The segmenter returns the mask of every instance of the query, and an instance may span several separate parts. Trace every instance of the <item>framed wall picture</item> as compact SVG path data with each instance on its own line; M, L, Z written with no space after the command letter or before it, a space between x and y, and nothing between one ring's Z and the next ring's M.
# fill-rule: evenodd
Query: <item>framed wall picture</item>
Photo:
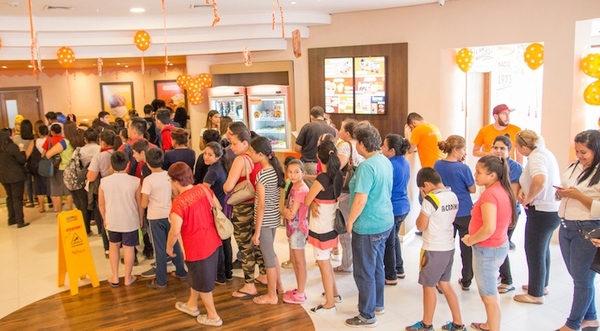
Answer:
M174 111L179 107L183 107L188 109L187 98L187 92L183 89L178 86L175 80L154 80L155 96L156 99L160 99L165 101L166 105Z
M127 114L129 109L134 108L134 101L133 82L117 82L115 83L100 83L102 110L110 113L113 118L118 118L116 117L124 118Z

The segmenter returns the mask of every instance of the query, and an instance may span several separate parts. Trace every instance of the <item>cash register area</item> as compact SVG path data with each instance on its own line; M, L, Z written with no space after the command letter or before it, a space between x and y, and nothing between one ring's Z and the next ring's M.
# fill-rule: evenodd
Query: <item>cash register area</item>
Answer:
M65 286L58 287L57 225L56 213L48 212L40 214L37 210L25 208L25 220L32 225L18 230L15 226L9 227L5 221L0 222L0 309L0 329L2 329L2 318L23 307L54 294L69 290L68 279ZM556 238L556 234L550 246L552 259L549 292L543 305L519 304L512 299L515 294L523 293L521 286L527 283L527 269L523 241L524 235L525 217L521 216L513 238L517 249L509 252L514 282L516 290L500 296L502 312L502 330L553 330L563 325L569 313L572 299L572 281L565 267ZM402 252L405 263L406 277L395 286L385 286L385 314L377 316L379 330L400 330L422 319L422 289L418 282L418 261L422 241L419 236L412 235L403 243ZM308 314L312 320L316 330L347 330L343 320L357 315L358 292L352 274L336 274L335 278L342 300L337 306L337 314L327 315ZM459 298L464 324L485 321L485 311L474 280L470 291L462 291L456 280L460 277L461 262L457 242L452 279L452 285ZM307 300L302 306L307 310L322 302L321 294L323 290L319 271L314 259L312 248L309 244L306 251L308 269ZM105 259L101 239L96 233L97 229L92 227L95 234L88 238L101 286L109 286L106 280L110 274L109 261ZM438 295L434 323L436 330L452 318L443 295ZM275 246L280 262L288 260L288 248L284 227L277 231ZM292 269L282 269L281 276L285 290L296 288L295 276ZM140 253L138 257L141 263L133 269L141 282L150 281L138 275L147 270L154 260L146 261ZM85 296L90 283L88 279L79 281L79 296ZM0 219L7 220L7 208L3 204L0 208ZM243 277L241 269L234 269L234 277ZM332 259L333 267L341 262ZM266 288L258 287L259 291L266 292ZM174 304L164 309L174 309ZM280 304L284 304L280 295ZM121 278L123 273L121 264Z

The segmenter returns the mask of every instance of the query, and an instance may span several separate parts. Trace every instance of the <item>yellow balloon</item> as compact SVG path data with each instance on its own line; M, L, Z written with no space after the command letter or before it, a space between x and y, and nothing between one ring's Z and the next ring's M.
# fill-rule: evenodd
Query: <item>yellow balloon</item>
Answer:
M149 34L145 31L143 30L139 30L141 31L137 31L134 37L134 43L138 49L142 51L146 51L149 47L151 43L151 38Z
M466 48L462 48L462 49L458 51L455 57L455 61L459 68L461 70L466 73L467 72L471 69L473 60L473 53L470 49Z
M181 74L177 77L176 81L178 86L183 89L187 89L188 87L189 82L193 79L192 78L190 75L186 74Z
M63 46L57 52L57 59L61 66L66 69L70 68L73 63L75 59L75 56L73 51L71 48Z
M586 57L581 60L580 65L581 70L587 75L592 77L599 78L600 78L600 54L588 54Z
M587 86L584 92L584 98L585 102L591 105L598 106L600 106L600 80L597 80L591 84Z
M529 68L533 70L537 69L543 65L544 57L544 46L538 43L534 43L527 46L527 47L524 53L524 60Z
M189 98L190 103L191 103L194 105L196 105L200 104L203 100L203 96L201 92L199 92L197 93L191 94Z

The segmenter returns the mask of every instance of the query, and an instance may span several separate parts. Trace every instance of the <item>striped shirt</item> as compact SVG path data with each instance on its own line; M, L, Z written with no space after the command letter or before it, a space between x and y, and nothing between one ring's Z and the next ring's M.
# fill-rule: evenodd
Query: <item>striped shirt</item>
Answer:
M262 184L265 189L265 206L263 218L262 227L271 228L277 228L280 224L281 217L279 205L280 199L281 189L278 185L278 180L276 171L272 168L268 168L266 169L262 169L258 174L256 178L256 184ZM258 205L258 191L255 196L254 208L254 212L256 216Z

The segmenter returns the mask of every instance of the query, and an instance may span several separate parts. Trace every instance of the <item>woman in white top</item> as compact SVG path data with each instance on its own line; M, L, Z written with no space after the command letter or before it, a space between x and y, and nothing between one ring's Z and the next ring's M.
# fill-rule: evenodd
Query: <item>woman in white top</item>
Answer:
M522 303L543 304L549 280L550 256L549 245L552 234L560 222L557 211L559 203L555 198L555 190L553 186L559 185L560 179L558 164L555 157L548 149L544 147L542 139L533 130L525 130L516 134L516 147L518 152L528 158L527 164L524 168L519 181L521 186L517 198L525 208L527 216L525 232L525 249L529 273L528 284L522 287L527 293L514 296L514 300Z
M220 124L220 116L219 112L215 110L212 110L208 112L205 127L201 129L200 134L201 137L206 130L211 130L209 129L215 130L220 132L221 129ZM202 139L200 139L200 150L204 150L204 143Z
M598 169L600 162L600 132L596 130L588 130L575 135L574 144L577 159L563 172L560 188L557 188L556 193L561 199L558 213L562 220L562 225L559 231L559 241L561 250L567 269L573 280L574 290L571 311L565 325L559 329L563 331L574 330L597 330L599 325L596 312L594 280L595 272L590 269L596 249L590 240L589 232L600 227L600 173Z

